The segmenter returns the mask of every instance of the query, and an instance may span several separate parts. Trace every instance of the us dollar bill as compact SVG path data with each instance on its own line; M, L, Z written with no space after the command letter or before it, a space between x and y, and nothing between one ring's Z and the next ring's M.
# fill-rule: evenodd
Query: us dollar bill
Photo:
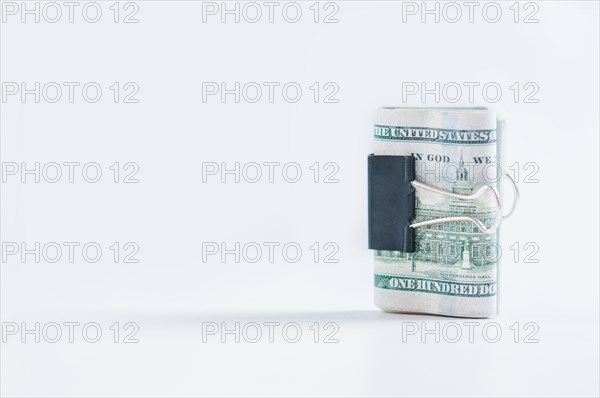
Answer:
M385 311L427 313L466 317L490 317L497 313L497 271L500 252L497 233L483 234L473 222L461 221L415 228L416 249L414 253L375 250L375 304ZM501 175L499 153L499 130L495 111L483 109L429 109L384 108L376 110L373 137L374 155L411 155L415 157L415 179L450 192L468 195L474 193L484 185L496 185ZM488 228L497 216L493 197L484 196L473 201L465 201L417 189L415 203L415 222L451 216L465 215L481 220Z

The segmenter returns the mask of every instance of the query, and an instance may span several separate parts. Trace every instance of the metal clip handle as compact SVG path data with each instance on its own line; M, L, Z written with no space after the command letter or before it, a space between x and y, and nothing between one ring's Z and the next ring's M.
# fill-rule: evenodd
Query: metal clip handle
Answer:
M430 191L442 195L462 200L473 200L483 195L487 192L491 192L495 200L496 210L495 220L489 228L486 227L481 220L467 216L458 216L444 217L411 224L410 227L415 228L431 225L460 221L467 221L476 225L482 233L489 234L494 233L502 221L502 208L500 202L500 197L498 191L493 187L489 185L482 186L476 193L469 195L458 194L446 191L418 181L412 181L411 183L413 187Z

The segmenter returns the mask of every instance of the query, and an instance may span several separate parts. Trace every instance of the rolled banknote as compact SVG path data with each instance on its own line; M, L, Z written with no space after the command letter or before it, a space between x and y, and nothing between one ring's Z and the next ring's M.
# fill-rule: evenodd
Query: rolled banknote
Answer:
M374 263L375 277L375 304L383 310L393 312L428 313L464 317L490 317L497 313L497 269L500 252L497 232L489 234L482 233L475 224L467 221L454 221L447 223L415 228L415 253L407 253L396 251L376 250ZM501 175L499 168L499 130L495 112L487 109L432 109L382 108L375 111L374 141L374 155L411 155L415 157L415 179L446 191L466 195L473 194L484 185L496 186ZM460 200L417 188L415 200L415 222L451 216L468 216L481 220L487 228L492 225L496 215L494 198L486 195L471 201Z

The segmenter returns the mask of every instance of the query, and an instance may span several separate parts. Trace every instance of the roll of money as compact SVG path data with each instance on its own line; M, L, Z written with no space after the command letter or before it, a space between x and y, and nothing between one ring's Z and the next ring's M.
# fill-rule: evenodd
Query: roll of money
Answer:
M376 250L374 263L375 275L375 304L383 310L391 312L424 313L463 317L490 317L497 313L497 270L500 253L497 232L489 234L482 233L475 224L466 221L452 222L415 228L415 253L407 253L396 251ZM446 191L466 195L473 194L484 185L497 186L501 173L499 167L499 129L495 112L487 109L430 109L382 108L375 111L374 155L412 155L415 159L415 179ZM415 222L451 216L469 216L480 220L489 228L497 214L493 197L484 196L472 201L456 199L428 191L416 189Z

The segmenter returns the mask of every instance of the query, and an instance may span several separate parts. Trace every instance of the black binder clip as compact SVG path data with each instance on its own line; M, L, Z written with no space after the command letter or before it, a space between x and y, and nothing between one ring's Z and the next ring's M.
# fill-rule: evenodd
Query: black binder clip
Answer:
M494 233L503 219L499 193L495 188L489 185L484 185L475 193L471 195L465 195L449 192L415 180L415 158L411 156L389 156L369 155L368 162L368 207L369 249L398 251L411 253L415 251L415 237L414 228L450 222L463 221L474 223L482 233ZM473 200L487 193L491 193L495 200L496 210L494 222L488 228L481 220L467 216L453 216L433 219L414 223L415 211L415 189L422 189L457 199L464 200ZM518 196L515 185L515 191Z

